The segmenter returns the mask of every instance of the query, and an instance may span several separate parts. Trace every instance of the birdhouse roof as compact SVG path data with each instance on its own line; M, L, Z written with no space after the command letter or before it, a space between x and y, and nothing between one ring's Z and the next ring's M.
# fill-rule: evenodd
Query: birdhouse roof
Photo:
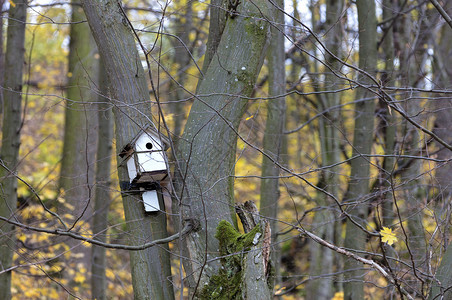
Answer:
M135 144L140 137L145 134L150 135L153 139L157 139L162 142L162 144L163 150L167 150L170 146L170 142L169 138L155 128L155 125L151 123L146 126L141 128L140 130L132 140L123 149L120 154L121 157L128 156L129 156L130 151L134 148Z

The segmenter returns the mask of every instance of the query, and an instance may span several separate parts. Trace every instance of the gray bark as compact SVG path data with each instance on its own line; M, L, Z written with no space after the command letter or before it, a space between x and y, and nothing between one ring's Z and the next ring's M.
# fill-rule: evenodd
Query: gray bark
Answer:
M100 92L98 108L98 139L96 171L94 205L92 230L95 239L106 243L109 207L111 200L110 194L111 176L111 161L113 133L113 117L111 107L106 99L108 96L108 85L104 67L101 62L100 73ZM107 282L105 273L106 269L106 248L92 244L91 281L92 299L106 300L106 294Z
M0 70L4 70L5 66L4 55L4 43L3 24L3 16L5 13L3 10L3 6L5 2L5 0L0 0ZM0 92L0 116L2 115L3 109L3 92ZM0 72L0 86L3 86L4 78L4 72Z
M202 71L205 74L210 63L216 52L222 36L223 31L225 27L227 19L227 8L228 0L212 0L210 10L210 17L209 34L208 38Z
M20 142L20 135L22 123L22 94L24 59L25 50L24 46L25 36L25 28L27 4L27 0L20 0L13 2L16 4L10 6L7 33L7 41L5 57L5 75L4 84L2 88L4 99L4 108L2 134L2 146L0 154L1 163L0 170L0 216L10 219L14 219L17 205L17 179L15 176L17 172ZM12 266L14 249L16 248L14 226L6 222L0 221L1 234L0 237L0 271L5 270ZM11 270L0 274L0 298L6 300L11 299Z
M333 263L334 253L329 249L320 245L314 241L309 240L310 252L310 272L311 276L320 276L320 278L309 281L307 288L307 298L330 299L333 297L333 279L327 276L322 276L322 274L329 274L333 273ZM340 128L341 115L340 110L336 108L331 110L327 113L319 121L320 148L322 161L323 166L333 165L339 162L341 158L340 141L341 137ZM342 20L344 1L327 1L326 20L327 32L325 46L337 57L341 57L342 37ZM325 209L315 212L313 225L316 234L328 241L334 242L334 232L335 220L333 212ZM337 168L331 168L323 172L319 181L320 186L333 195L338 195L339 187L339 176L340 170ZM319 102L319 109L322 111L339 106L341 93L323 94L317 98ZM325 80L323 84L320 88L326 91L337 88L340 80L326 68ZM336 58L326 53L325 63L335 71L339 72L342 65ZM321 193L316 197L317 205L325 208L332 204L325 194Z
M188 68L190 61L190 54L186 48L189 47L190 40L189 35L193 25L192 18L193 11L192 10L192 1L188 1L188 3L184 6L185 10L183 15L175 17L175 35L179 37L179 39L173 39L174 54L173 59L177 69L177 75L173 77L175 82L171 81L170 90L171 95L175 95L169 101L174 101L171 105L174 118L174 124L173 135L177 138L179 138L183 130L183 126L186 116L185 112L186 110L186 101L182 101L188 96L184 89L187 80L186 69Z
M94 164L95 160L97 120L95 112L95 105L91 104L98 98L93 89L97 84L98 60L94 57L97 51L87 23L80 23L86 19L78 0L72 0L72 7L70 33L70 43L68 59L68 82L66 92L65 120L63 146L59 183L59 191L64 193L61 199L65 199L65 203L58 202L58 214L62 216L67 215L72 216L66 220L70 227L79 220L88 220L92 215L92 206L91 202L93 181L95 172ZM70 238L67 243L73 252L84 257L77 262L83 263L88 269L91 259L91 251L86 245ZM73 279L66 271L64 275L69 280ZM70 209L66 204L70 204Z
M179 169L177 191L180 202L175 204L180 210L183 219L193 219L199 221L200 227L198 231L187 236L184 240L184 264L189 286L193 294L196 287L202 288L219 269L218 252L219 242L214 238L219 221L224 220L236 226L233 203L233 179L238 125L246 104L244 97L251 95L255 81L264 59L269 36L268 22L261 17L267 17L268 7L266 2L253 3L244 1L238 7L239 14L233 18L229 17L227 21L213 59L205 66L204 79L198 84L198 96L192 106L177 153Z
M382 175L384 193L382 197L383 198L382 213L383 226L391 226L394 219L392 193L390 189L392 172L395 166L395 157L385 157L383 164L384 173ZM392 23L388 23L386 27L385 26L386 34L382 46L385 57L385 70L382 76L382 83L388 86L395 86L395 80L393 75L394 71L394 43ZM381 123L383 127L385 147L385 153L389 155L395 155L397 121L395 115L390 113L389 112L385 104L382 109L383 118ZM392 18L394 9L393 0L385 0L383 4L383 19L386 20Z
M396 50L402 50L402 54L400 58L401 86L412 86L418 88L424 88L425 65L427 58L427 46L431 44L435 35L435 28L436 24L435 19L426 8L421 8L418 12L418 20L414 20L407 18L400 28L401 48ZM418 278L417 273L420 268L427 268L427 245L423 221L423 214L424 202L426 191L418 177L422 170L422 160L415 160L409 164L402 176L403 180L410 180L404 192L404 200L407 205L406 210L402 215L407 216L407 227L409 234L408 244L409 252L413 262L414 274ZM403 125L404 133L404 153L408 155L423 155L424 142L419 130L405 119ZM423 121L422 106L418 99L419 93L415 91L411 96L403 105L411 119L418 123ZM410 283L410 288L417 290L418 293L422 293L422 283L416 278L416 282ZM407 41L413 46L408 48L403 46Z
M74 218L79 218L83 212L83 219L91 215L90 198L94 172L94 162L97 136L95 131L97 126L94 105L97 95L91 90L97 83L98 61L95 57L96 49L88 24L80 22L86 19L79 2L75 0L72 3L72 10L70 36L67 97L65 113L65 126L59 186L64 192L64 199L76 209L67 211L62 204L58 212L74 214Z
M117 155L134 138L143 127L151 123L151 109L145 75L129 23L118 1L102 1L96 2L85 0L82 3L89 24L103 60L110 83L113 109L115 119L116 143ZM132 279L135 299L171 299L175 297L171 282L171 273L168 246L161 246L130 252ZM131 193L126 189L129 179L125 163L118 158L118 174L122 189L122 194L125 216L129 232L131 233L130 244L137 245L153 240L167 237L166 216L163 211L150 214L145 213L142 201L139 195Z
M445 226L442 231L444 233L442 237L445 250L435 274L435 278L432 283L429 300L438 299L452 299L452 244L450 241L450 213L445 216L444 211L450 212L452 195L452 167L450 162L437 167L435 174L435 180L438 185L438 197L436 205L439 218L444 215L443 219ZM435 72L436 82L439 88L446 88L451 86L452 71L444 65L452 58L452 49L450 46L452 39L452 31L450 27L444 24L440 34L439 44L435 51L436 59L436 67ZM439 101L435 101L435 126L434 133L444 140L450 143L451 139L450 129L452 128L452 101L449 99L442 99ZM438 144L437 158L445 160L452 158L451 151ZM451 3L445 3L444 8L450 15L452 11Z
M279 186L279 178L280 170L275 162L282 163L282 144L283 144L286 107L286 98L283 96L286 92L285 59L284 34L284 14L275 7L273 14L275 24L270 28L271 36L269 50L267 56L269 75L268 79L269 83L269 97L278 97L267 100L267 117L263 142L263 150L269 157L263 156L262 165L262 178L260 188L260 214L267 217L271 227L272 237L272 253L271 257L277 273L279 272L280 258L279 247L277 242L278 224L277 220L278 214L278 200L280 195ZM284 10L284 0L279 0L274 3Z
M452 267L451 269L452 261L452 247L450 243L441 260L441 264L435 274L435 279L432 283L432 286L428 300L432 300L437 299L435 300L443 299L445 300L452 299Z
M377 53L376 18L375 1L371 0L357 1L359 29L359 68L372 75L376 73ZM369 183L370 165L366 159L361 157L351 161L351 175L346 202L352 201L356 203L350 205L347 209L348 213L353 217L355 221L363 224L367 216L367 204L366 199L369 192ZM374 124L368 120L374 120L375 101L372 97L371 100L359 102L355 105L355 121L353 145L353 156L361 154L370 154L372 149ZM344 299L349 300L353 300L364 299L364 272L362 264L349 258L345 260L345 268ZM351 249L364 250L366 242L366 234L349 220L347 220L344 246ZM356 95L356 99L364 99L372 96L371 92L363 88L359 88ZM360 73L358 77L359 81L364 84L369 83L370 79L364 74Z

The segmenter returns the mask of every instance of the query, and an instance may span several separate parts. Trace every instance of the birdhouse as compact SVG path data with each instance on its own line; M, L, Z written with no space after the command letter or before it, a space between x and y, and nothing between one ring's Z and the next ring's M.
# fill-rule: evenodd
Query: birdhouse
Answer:
M159 199L157 194L157 190L151 190L149 191L143 192L142 196L145 210L147 212L152 212L159 211L161 210L159 202Z
M169 142L167 138L162 135L152 127L148 126L147 128L141 130L137 135L123 150L120 155L126 162L130 183L141 184L158 182L164 179L168 174L168 166L165 151L169 146Z

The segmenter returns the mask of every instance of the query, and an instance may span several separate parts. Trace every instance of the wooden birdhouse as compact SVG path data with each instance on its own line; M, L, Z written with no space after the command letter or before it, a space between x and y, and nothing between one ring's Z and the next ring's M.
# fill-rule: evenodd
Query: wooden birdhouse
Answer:
M130 183L140 184L155 183L164 179L168 174L168 165L165 151L169 146L169 140L152 127L148 126L147 128L142 129L130 143L126 145L120 155L126 162Z
M161 209L159 201L158 192L157 190L152 190L144 192L143 191L142 197L144 205L144 207L146 212L153 212L160 211Z

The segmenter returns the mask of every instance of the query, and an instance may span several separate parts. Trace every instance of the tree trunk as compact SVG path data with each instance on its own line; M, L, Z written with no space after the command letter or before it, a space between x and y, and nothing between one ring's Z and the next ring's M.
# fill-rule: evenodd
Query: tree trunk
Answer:
M146 80L141 60L138 53L131 28L119 2L98 2L83 0L82 4L89 24L103 60L110 83L116 132L116 149L118 154L124 149L139 132L142 128L151 124L151 108ZM161 246L130 252L130 257L132 269L132 281L135 299L171 299L175 297L171 282L171 273L168 246ZM129 178L125 163L118 158L118 175L121 185L123 202L128 229L131 234L130 243L134 245L138 245L148 241L167 237L166 218L164 211L146 214L144 210L140 194L131 193L128 189L129 185Z
M171 95L175 96L170 100L172 112L173 112L174 126L173 135L178 139L182 133L184 124L186 117L186 111L187 103L183 100L187 98L187 94L184 90L187 78L187 74L186 74L190 61L190 54L186 48L189 46L190 40L189 35L192 29L193 24L192 19L192 1L189 1L183 5L185 10L183 15L176 16L175 22L175 35L180 39L173 39L174 54L173 59L177 69L177 73L174 77L174 81L172 80L169 87Z
M357 1L359 32L359 68L371 75L376 74L377 53L376 18L375 1L371 0ZM360 157L351 161L351 175L346 202L357 202L348 206L347 210L356 222L363 224L367 217L367 198L369 191L369 185L370 165L366 158ZM364 154L370 154L373 141L373 134L374 124L368 120L374 120L375 101L371 92L364 88L358 88L356 98L358 100L365 99L370 97L370 100L358 102L355 106L355 124L353 144L353 156ZM362 264L349 258L345 260L345 268L344 299L349 300L353 300L364 299L364 272ZM344 247L359 250L365 250L366 238L366 234L349 220L347 220ZM371 83L370 79L364 74L360 73L358 79L362 84Z
M193 104L177 152L179 170L178 175L177 191L179 202L175 206L180 209L182 220L191 219L200 223L199 230L187 236L184 240L184 264L191 293L199 292L219 270L219 241L214 238L219 222L223 220L236 226L233 202L233 181L237 135L237 129L246 104L246 97L252 93L256 79L264 59L269 36L268 22L264 18L268 18L268 9L266 1L253 3L243 1L237 8L238 14L228 17L213 59L206 61L204 79L199 83L197 91L199 95Z
M449 300L447 299L452 299L452 288L451 290L452 282L452 267L451 269L452 261L452 243L450 243L441 260L441 263L435 274L435 279L432 283L432 287L430 293L429 300L442 299Z
M97 85L96 79L98 65L98 61L95 57L96 49L88 24L81 22L86 19L79 1L73 0L70 33L70 42L68 76L67 99L65 113L65 127L61 168L60 175L60 187L64 192L65 200L76 209L66 210L63 205L58 208L60 212L74 214L75 220L84 212L84 217L91 216L92 211L89 206L94 170L93 166L95 157L96 141L97 136L93 133L97 126L93 107L97 96L92 90L93 86Z
M0 70L4 70L5 66L4 53L4 47L3 22L3 16L5 13L3 9L3 6L5 2L5 0L0 0ZM0 120L2 119L1 117L3 110L3 92L0 92ZM4 72L0 72L0 86L3 86L4 80Z
M93 103L98 97L93 90L97 84L98 70L98 59L94 58L97 51L88 24L83 22L86 18L78 0L71 0L72 9L70 31L70 40L68 70L68 81L66 97L64 136L59 185L59 189L63 194L61 198L65 202L58 202L58 214L62 216L71 216L65 220L71 227L74 222L81 220L87 221L92 215L92 206L91 202L93 181L95 172L94 165L95 159L97 120ZM70 238L67 243L72 253L84 257L77 262L84 264L87 269L91 261L91 250L84 244ZM63 276L75 285L70 274L66 272ZM70 257L66 264L71 264Z
M382 209L382 226L391 226L394 220L393 205L393 200L391 188L391 177L396 164L395 156L384 157L383 167L383 171L381 175L383 193L381 197L383 202ZM393 26L393 22L388 22L384 28L385 32L382 48L384 53L385 65L385 70L382 76L382 83L388 86L395 86L394 65L394 49ZM384 134L385 150L385 154L390 155L395 155L397 121L395 115L390 113L386 105L381 101L382 106L380 115L382 115L380 123ZM388 20L392 19L394 10L393 0L384 0L383 7L383 19Z
M273 8L274 24L270 29L271 35L270 44L267 56L269 75L268 79L269 83L269 97L278 97L267 100L267 117L263 143L263 150L269 157L263 156L262 165L262 178L260 188L260 211L261 215L267 217L270 224L272 235L272 253L271 257L277 273L279 273L280 258L279 247L277 242L278 224L278 200L280 195L279 186L279 180L280 168L274 163L282 160L281 154L284 134L283 134L285 122L286 104L285 96L280 96L286 94L285 57L285 49L284 45L285 39L283 34L284 30L284 14L276 8ZM274 3L279 7L284 10L284 0L279 0Z
M423 212L425 205L424 201L427 191L421 183L419 175L422 171L423 165L421 160L417 159L409 163L402 175L404 181L409 181L406 185L403 198L406 204L406 208L402 215L407 218L407 230L409 233L407 244L413 265L413 276L409 286L419 294L424 294L424 290L425 286L417 274L422 269L427 270L428 266L427 261L427 244L423 222ZM427 8L422 7L418 12L418 18L417 23L411 19L405 19L405 23L400 26L402 40L398 43L402 46L397 50L402 50L400 60L400 69L402 81L400 86L409 86L417 88L425 88L425 65L428 58L427 50L434 40L436 23L429 12ZM424 142L421 133L416 127L405 119L403 125L404 130L403 143L406 149L402 149L406 155L423 156ZM421 124L423 120L423 109L419 100L420 92L416 92L408 94L409 100L404 102L404 109L413 121ZM405 47L406 43L411 43L412 47Z
M340 105L340 93L327 93L318 97L319 104L318 108L322 111L330 110L323 117L319 119L320 139L320 145L322 161L322 166L326 166L333 165L340 162L340 122L341 118L340 109L336 107ZM333 296L333 281L331 277L320 275L333 273L333 260L334 254L330 249L323 247L313 240L310 240L310 272L311 276L319 276L319 278L309 281L307 288L307 298L326 299L330 300ZM342 27L343 1L327 1L326 16L327 35L325 45L335 56L341 57ZM315 233L328 241L334 242L334 235L335 217L332 211L322 209L315 213L313 225L316 228ZM333 195L338 196L339 178L339 167L331 168L323 172L319 181L320 186ZM337 88L336 85L340 85L340 80L326 68L325 82L321 88L326 91ZM326 53L325 63L335 71L340 72L341 64L337 59ZM316 197L318 207L327 207L332 204L325 194L321 193Z
M452 245L450 235L450 214L443 214L451 209L452 189L451 183L452 179L452 167L450 163L445 163L437 168L435 174L435 180L438 185L438 198L435 204L437 213L436 215L439 219L438 224L445 224L442 238L443 244L446 249L442 256L441 261L435 274L435 278L432 282L432 286L428 300L441 299L452 299L452 268ZM438 88L446 88L450 86L452 77L452 71L444 65L452 58L452 48L450 47L452 39L452 29L445 23L442 29L438 47L435 49L436 65L434 71L435 80ZM452 127L452 103L451 99L441 99L434 102L435 116L435 124L434 132L442 139L450 144L451 140L451 136L450 131ZM438 144L437 159L446 160L451 158L451 151ZM452 12L452 4L449 2L444 4L444 8L450 15Z
M111 107L107 100L108 94L108 87L105 69L101 60L99 84L101 95L99 96L98 113L98 141L96 170L95 191L93 219L92 231L95 239L104 242L107 240L107 226L109 207L111 200L110 195L111 173L111 161L113 133L113 119ZM105 272L106 270L106 248L92 244L91 283L92 299L105 300L107 284Z
M210 64L212 59L217 51L218 46L222 37L223 31L225 27L228 17L227 11L228 1L226 0L212 0L210 8L210 18L209 33L204 60L202 71L205 74Z
M20 142L20 135L22 124L22 90L25 47L24 48L27 1L17 0L14 5L10 5L7 33L7 46L6 46L3 93L4 99L4 107L2 137L2 146L0 154L1 161L0 174L0 216L10 219L14 219L17 203L17 177L16 179ZM12 266L13 254L16 247L14 226L6 222L0 221L0 228L2 233L0 237L0 271L6 270ZM6 300L11 299L11 271L7 271L0 274L0 298Z

